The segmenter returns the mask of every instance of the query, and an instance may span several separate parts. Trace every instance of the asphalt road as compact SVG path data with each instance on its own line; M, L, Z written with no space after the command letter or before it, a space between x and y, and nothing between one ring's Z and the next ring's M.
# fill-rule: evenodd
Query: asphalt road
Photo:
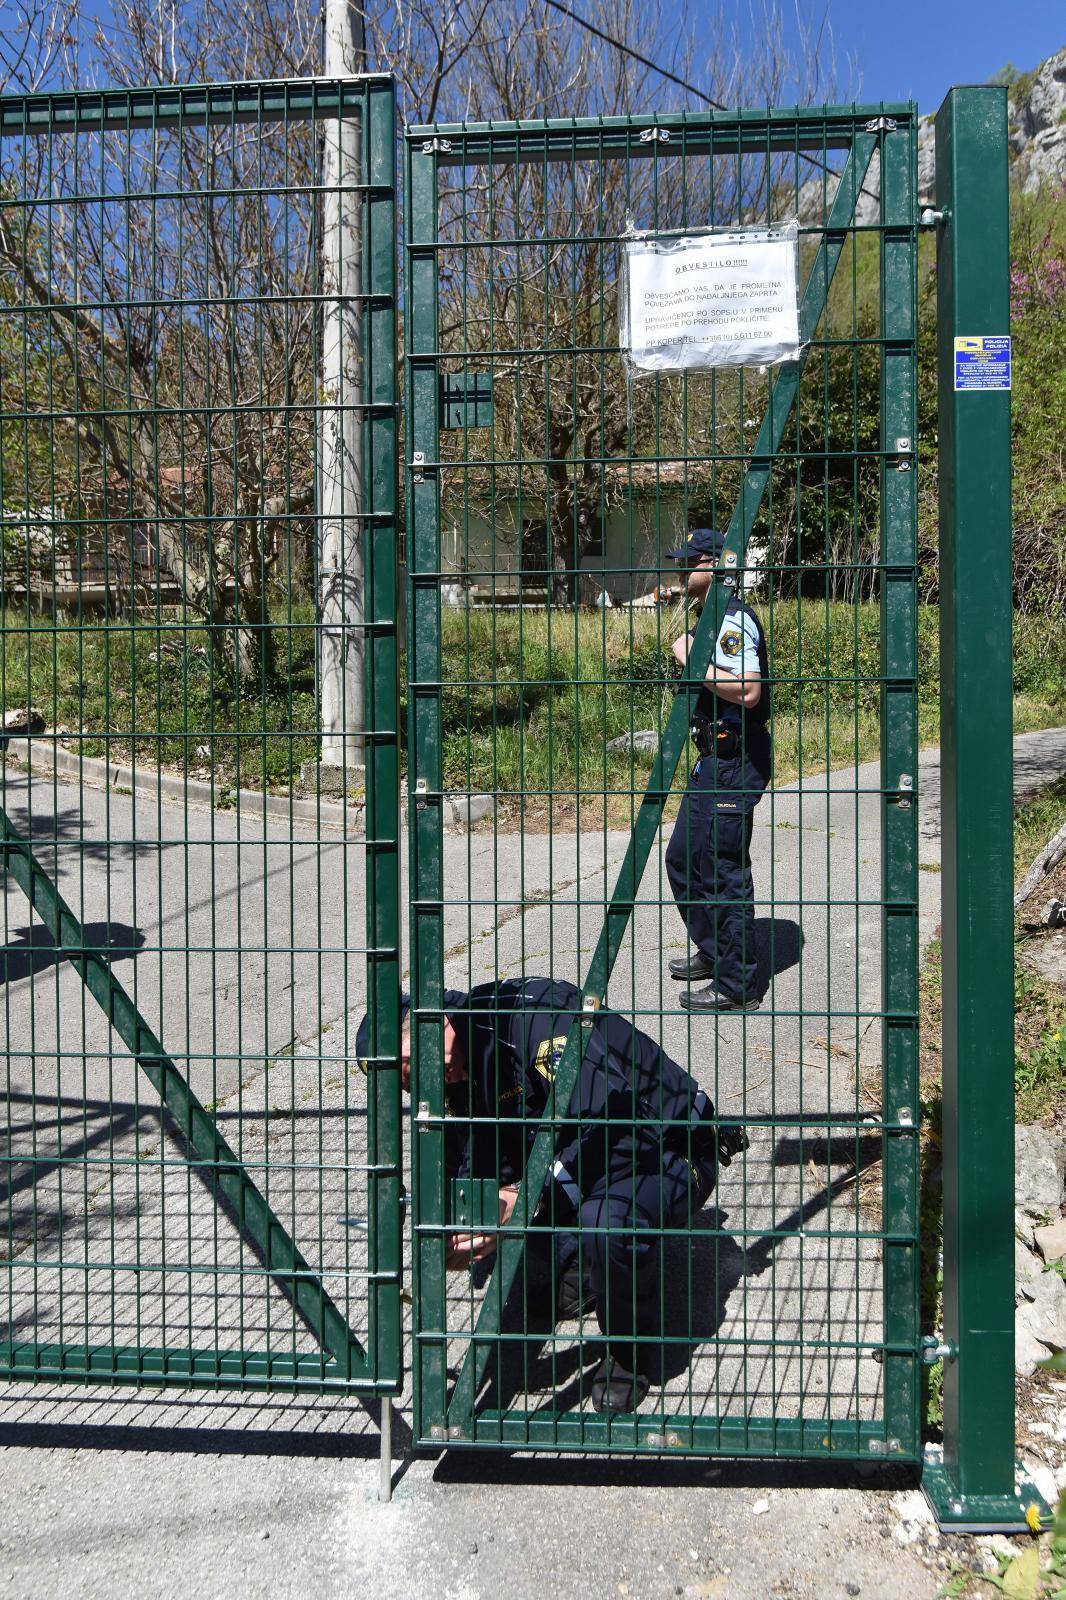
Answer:
M524 1594L934 1594L938 1582L914 1552L891 1543L893 1479L781 1466L443 1456L408 1463L389 1508L376 1505L375 1421L359 1402L324 1398L8 1387L0 1390L0 1575L18 1595L219 1592L254 1583L272 1593L349 1593L354 1583L382 1596ZM9 779L5 804L94 936L125 947L114 966L247 1163L266 1174L272 1201L340 1293L359 1332L362 1240L332 1226L339 1212L359 1208L358 1182L335 1177L365 1156L362 1079L348 1065L361 1002L363 842L69 785ZM17 1151L65 1155L41 1182L26 1184L30 1164L14 1165L16 1256L45 1258L56 1243L98 1265L96 1274L18 1271L8 1325L74 1341L128 1338L139 1302L142 1340L308 1342L172 1147L133 1069L68 964L57 960L8 885L3 1021ZM858 1077L877 1083L881 1000L877 768L863 767L769 795L759 808L753 849L760 930L772 984L763 1012L713 1025L681 1014L659 962L685 945L660 865L651 863L608 1001L636 1013L729 1109L815 1118L867 1106ZM874 1338L879 1324L880 1262L834 1245L803 1249L802 1227L843 1169L834 1155L782 1137L753 1142L748 1171L720 1189L712 1216L718 1233L785 1232L768 1253L773 1270L728 1279L717 1311L719 1338L755 1333L752 1352L713 1363L720 1392L755 1409L877 1413L879 1368L854 1358L803 1365L802 1346L840 1321ZM579 978L626 835L520 835L488 832L446 837L446 981L457 986L523 970ZM1016 740L1016 783L1033 788L1066 768L1066 729ZM919 860L935 869L939 853L936 752L919 764ZM755 1350L761 1327L795 1334L797 1359L769 1364ZM939 874L920 872L922 939L938 922ZM845 1197L833 1214L842 1237L856 1218ZM160 1251L181 1270L152 1275ZM100 1312L113 1292L117 1329Z

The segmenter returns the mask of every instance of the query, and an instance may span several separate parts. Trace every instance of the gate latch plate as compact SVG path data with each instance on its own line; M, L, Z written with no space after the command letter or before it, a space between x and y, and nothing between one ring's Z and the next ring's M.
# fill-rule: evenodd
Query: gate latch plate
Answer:
M442 372L440 380L440 411L442 428L450 430L491 427L493 419L493 387L490 373L464 372Z

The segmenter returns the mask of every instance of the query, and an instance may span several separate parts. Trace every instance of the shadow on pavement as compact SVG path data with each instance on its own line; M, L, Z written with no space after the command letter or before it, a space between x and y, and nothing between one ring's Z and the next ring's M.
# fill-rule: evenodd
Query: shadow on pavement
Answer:
M765 993L774 977L798 964L805 938L800 926L794 919L777 917L761 917L754 920L760 990Z
M0 949L0 983L13 983L46 970L77 953L65 948L57 948L50 931L41 924L14 929L8 943ZM83 924L86 947L106 953L112 963L135 958L145 945L145 935L139 930L123 923L94 922Z
M730 1458L724 1457L671 1460L660 1456L611 1458L563 1454L530 1456L496 1450L446 1451L433 1473L435 1483L528 1485L532 1486L696 1488L713 1483L716 1487L751 1488L854 1488L886 1492L918 1487L921 1475L919 1466L817 1461Z

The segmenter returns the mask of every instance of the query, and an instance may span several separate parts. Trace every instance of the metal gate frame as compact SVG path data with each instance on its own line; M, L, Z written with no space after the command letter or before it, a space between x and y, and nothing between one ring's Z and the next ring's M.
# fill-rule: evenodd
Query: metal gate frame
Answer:
M183 1137L185 1158L217 1197L228 1204L244 1239L322 1347L319 1354L10 1341L0 1346L0 1378L55 1382L152 1385L394 1395L402 1386L401 1311L402 1202L399 1055L400 918L397 462L395 92L391 76L367 75L342 82L323 80L142 89L0 97L0 138L223 125L324 121L351 115L364 125L358 193L362 197L363 285L360 296L365 384L360 411L365 486L363 508L343 513L360 520L365 564L365 681L367 998L371 1021L368 1108L368 1338L365 1348L217 1125L80 922L0 806L0 853L6 868L152 1085Z
M657 1415L607 1419L581 1414L475 1413L474 1401L499 1325L500 1310L522 1261L525 1239L513 1220L535 1209L553 1157L551 1104L535 1139L511 1226L505 1226L461 1372L448 1394L443 1272L445 1110L442 1079L443 919L440 578L440 403L438 363L438 172L448 166L499 161L579 159L583 154L657 157L659 140L673 137L687 151L849 151L803 298L800 324L814 333L872 155L880 151L882 176L881 252L883 343L881 423L882 611L883 1068L884 1416L878 1423L743 1417L668 1418L670 1451L675 1452L913 1460L920 1458L917 1058L917 815L912 803L917 746L915 580L917 505L913 458L916 423L917 113L907 105L656 117L654 138L644 118L419 127L407 132L407 383L410 744L411 951L413 1038L413 1201L415 1438L421 1441L620 1451L662 1451L665 1436ZM688 736L687 696L677 695L582 988L587 1009L601 1004ZM732 585L721 571L743 567L746 547L799 386L805 358L778 373L729 526L720 572L697 627L683 680L697 686L707 669ZM581 1022L574 1022L557 1069L552 1103L568 1105L583 1051Z
M1013 1343L1013 1102L1010 794L1010 622L1000 597L1010 589L1009 395L961 395L953 389L953 339L1009 329L1005 90L990 88L952 90L937 117L937 162L938 238L944 855L945 1336L922 1341L945 1361L945 1449L925 1452L925 1484L943 1524L957 1528L1018 1525L1023 1504L1039 1499L1015 1474ZM367 932L376 1136L372 1218L381 1273L374 1287L376 1333L367 1352L354 1350L293 1245L133 1004L4 817L2 859L189 1136L191 1149L243 1213L277 1279L293 1286L338 1360L329 1381L299 1371L299 1360L219 1352L10 1345L2 1350L2 1377L46 1381L373 1390L390 1395L401 1386L400 1311L399 921L395 474L394 112L391 80L375 77L344 83L232 85L0 99L0 135L156 125L177 118L331 115L368 97L371 150L367 213L372 245L366 311L375 382L367 410L373 508L367 520L368 634ZM900 1111L886 1155L886 1196L895 1224L884 1264L893 1337L886 1336L886 1427L861 1437L820 1441L762 1429L697 1431L670 1447L701 1452L916 1456L918 1450L915 1135L915 813L900 778L914 778L915 742L911 600L915 479L898 441L914 437L914 110L886 107L830 112L858 143L873 136L884 155L886 226L883 254L887 350L882 422L886 552L899 567L885 576L885 685L886 981L903 983L885 1020L885 1069ZM408 133L408 513L412 619L411 834L416 1080L428 1106L412 1129L416 1214L440 1223L440 1080L442 973L439 576L438 393L436 383L436 171L505 137L545 145L552 123L497 128L425 128ZM440 1299L440 1265L416 1243L414 1367L418 1433L427 1443L469 1437L475 1367L469 1359L449 1405L440 1348L423 1330ZM683 731L670 724L588 981L594 995L602 990L626 925L665 788L680 755ZM736 142L772 125L791 134L811 113L656 119L660 125ZM774 443L765 423L730 530L729 552L740 561ZM613 1447L657 1451L664 1445L638 1426L627 1440L614 1432ZM587 1423L553 1447L587 1448L605 1442ZM597 121L593 137L629 141L632 124ZM501 1272L513 1274L522 1244L506 1234ZM526 1429L516 1438L499 1419L498 1443L536 1444ZM528 1182L543 1176L547 1146L540 1140ZM708 656L709 624L689 668L693 675ZM576 1069L576 1035L567 1047L563 1087ZM569 153L580 124L555 124ZM723 598L719 590L708 610L716 622Z

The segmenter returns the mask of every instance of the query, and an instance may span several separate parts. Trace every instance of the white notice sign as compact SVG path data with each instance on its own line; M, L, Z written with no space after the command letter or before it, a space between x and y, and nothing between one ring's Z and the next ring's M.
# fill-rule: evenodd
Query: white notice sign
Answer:
M802 347L798 311L798 231L795 223L783 227L740 230L726 234L699 235L663 241L648 239L628 241L625 246L627 291L622 296L621 347L636 371L650 372L737 365L763 365L796 359Z

